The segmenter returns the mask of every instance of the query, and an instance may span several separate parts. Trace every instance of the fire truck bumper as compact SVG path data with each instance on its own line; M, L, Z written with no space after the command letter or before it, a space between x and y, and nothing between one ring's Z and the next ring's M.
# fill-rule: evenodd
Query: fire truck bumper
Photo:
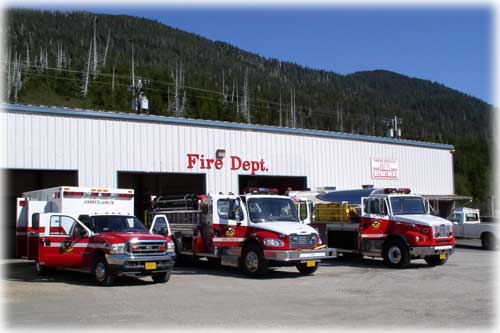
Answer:
M410 250L410 254L414 257L425 257L434 255L445 254L449 255L453 254L454 250L454 246L452 245L442 245L440 246L433 246L415 247L411 247Z
M336 258L337 254L336 249L332 248L316 249L306 250L264 250L264 256L267 260L271 261L280 262L285 262L296 263L310 261L312 260L319 261L322 259L327 259Z
M130 275L134 276L143 275L150 275L156 273L166 272L171 271L174 265L175 257L175 253L168 253L164 255L146 256L133 256L125 254L106 254L106 260L111 270L118 275Z

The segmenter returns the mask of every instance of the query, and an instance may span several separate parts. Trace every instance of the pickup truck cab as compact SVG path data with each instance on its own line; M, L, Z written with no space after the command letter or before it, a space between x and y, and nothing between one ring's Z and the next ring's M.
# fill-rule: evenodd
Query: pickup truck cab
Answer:
M56 213L35 213L33 217L33 232L29 254L29 259L35 260L35 266L38 273L45 274L55 268L71 269L86 272L92 274L97 285L111 286L118 275L142 276L151 276L155 283L164 283L169 280L175 257L174 246L161 236L151 234L136 217L123 215L107 215L85 216L83 222L71 215Z
M454 225L454 231L455 237L466 238L481 239L481 243L484 250L492 250L496 249L498 242L499 226L491 223L482 223L480 220L480 210L471 208L461 207L454 210L448 218Z

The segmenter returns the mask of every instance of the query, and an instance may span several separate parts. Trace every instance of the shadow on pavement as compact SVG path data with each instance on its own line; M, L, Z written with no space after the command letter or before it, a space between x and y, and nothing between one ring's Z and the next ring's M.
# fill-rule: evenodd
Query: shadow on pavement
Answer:
M381 259L375 259L360 257L347 257L339 256L338 258L325 260L321 262L321 266L343 266L359 268L376 269L394 270L394 268L389 267L385 265ZM412 261L409 266L404 269L410 269L429 268L430 266L425 263L416 262Z
M204 261L199 261L183 264L184 265L174 267L173 275L206 275L237 278L242 279L258 280L273 279L290 279L304 277L307 275L302 275L297 271L287 271L281 270L282 268L278 267L274 268L270 268L266 275L258 277L251 277L246 275L238 268L217 265Z
M50 274L42 276L36 273L33 262L25 261L27 262L19 262L2 264L3 278L9 281L22 282L58 283L61 283L73 285L90 286L99 287L92 280L92 276L81 272L58 270ZM148 281L132 277L122 276L117 278L112 286L107 288L134 286L140 286L154 284L152 280Z

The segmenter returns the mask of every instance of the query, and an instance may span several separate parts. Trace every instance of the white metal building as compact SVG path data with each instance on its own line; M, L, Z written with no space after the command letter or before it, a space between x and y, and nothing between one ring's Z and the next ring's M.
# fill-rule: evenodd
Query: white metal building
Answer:
M364 184L372 184L378 187L410 187L415 194L450 195L454 193L453 146L447 145L340 133L156 116L4 104L0 119L1 151L0 168L7 172L9 183L6 196L11 199L24 191L51 186L66 185L113 187L134 187L138 199L149 194L227 192L240 193L244 187L271 187L301 189L335 186L339 189L359 188Z

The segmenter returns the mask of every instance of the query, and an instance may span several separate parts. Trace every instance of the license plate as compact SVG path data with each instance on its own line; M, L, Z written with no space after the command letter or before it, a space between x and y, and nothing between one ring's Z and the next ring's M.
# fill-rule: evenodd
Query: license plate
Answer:
M146 262L145 265L145 269L148 270L152 270L156 269L156 262Z
M316 263L315 261L307 261L306 266L309 267L315 267Z
M447 254L445 253L441 253L439 258L442 259L446 259L447 258Z

